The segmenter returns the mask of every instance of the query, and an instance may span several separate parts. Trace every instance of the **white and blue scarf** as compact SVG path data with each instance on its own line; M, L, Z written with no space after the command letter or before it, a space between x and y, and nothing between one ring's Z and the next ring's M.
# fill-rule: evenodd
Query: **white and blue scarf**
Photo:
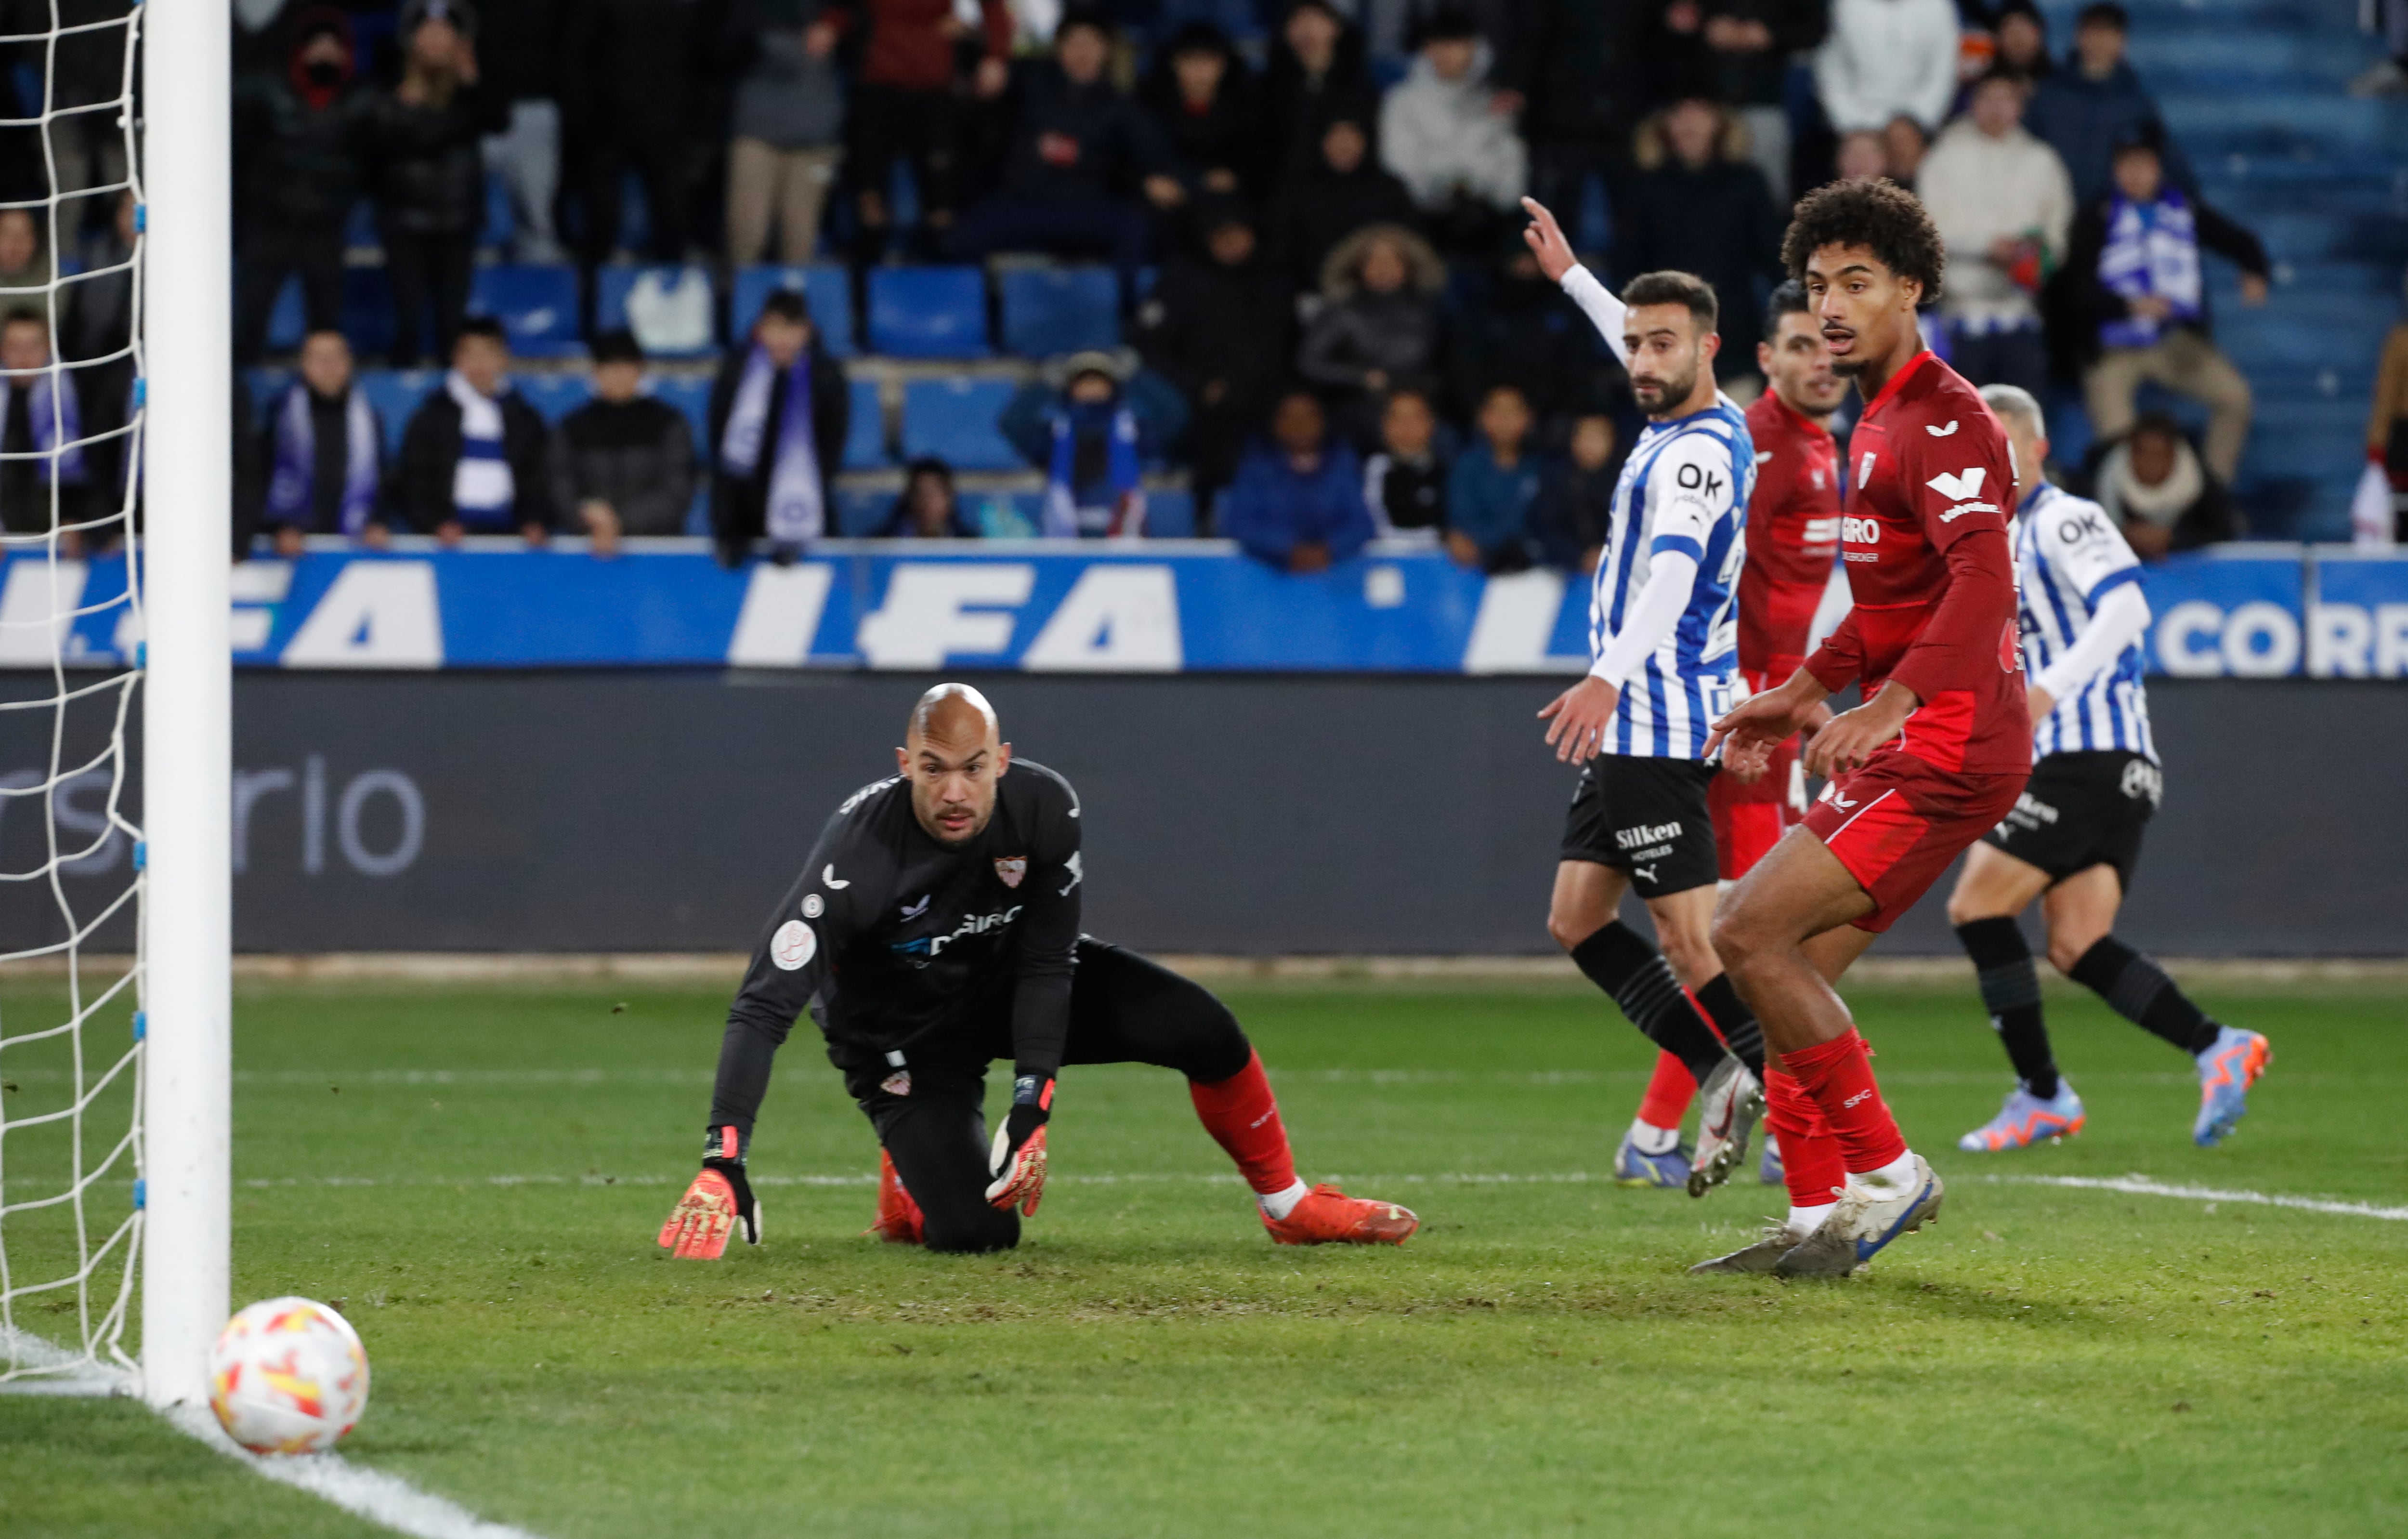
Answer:
M34 449L40 456L37 474L44 484L79 484L83 479L84 469L78 400L72 385L64 388L55 371L47 370L0 378L0 423L5 423L7 411L13 407L13 391L22 388L30 391L28 409Z
M820 538L825 529L824 492L813 432L810 350L803 349L787 370L788 388L779 426L765 510L765 533L774 544L796 547ZM764 446L776 368L766 349L756 343L751 351L724 430L719 459L724 471L746 479L757 470Z
M2152 347L2168 328L2198 319L2201 313L2202 280L2195 214L2179 191L2169 185L2152 204L2134 204L2117 193L2112 202L2099 275L2101 285L2128 301L2152 295L2169 301L2172 309L2164 323L2136 314L2102 324L2100 339L2107 347L2140 348Z
M312 522L311 496L315 478L316 453L310 389L304 381L290 385L279 409L273 445L273 466L266 504L270 523L307 526ZM380 470L378 433L373 412L360 389L350 388L345 395L346 459L339 508L339 527L344 534L357 537L373 515Z
M463 525L496 525L509 524L515 500L515 481L505 453L503 410L499 400L483 395L455 370L446 374L445 390L461 410L462 441L460 457L455 466L452 491L455 514Z
M1077 538L1082 535L1134 537L1141 532L1146 507L1140 463L1139 430L1134 412L1125 403L1110 407L1075 405L1054 412L1050 423L1052 439L1047 488L1043 499L1040 533L1046 538ZM1108 411L1107 501L1082 504L1073 482L1077 440L1081 429L1091 430Z

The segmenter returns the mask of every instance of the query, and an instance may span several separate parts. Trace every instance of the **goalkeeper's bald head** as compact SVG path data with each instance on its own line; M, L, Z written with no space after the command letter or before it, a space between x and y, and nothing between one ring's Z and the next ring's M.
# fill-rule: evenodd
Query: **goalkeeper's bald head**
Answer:
M928 690L914 706L908 727L906 743L897 753L898 770L910 782L914 813L924 830L943 845L965 844L985 828L996 806L996 784L1009 770L1010 750L1001 742L995 710L979 691L965 683L946 683Z
M919 698L912 710L907 730L907 747L924 741L939 742L951 747L992 746L999 741L999 724L992 705L979 690L966 683L949 682L933 686Z

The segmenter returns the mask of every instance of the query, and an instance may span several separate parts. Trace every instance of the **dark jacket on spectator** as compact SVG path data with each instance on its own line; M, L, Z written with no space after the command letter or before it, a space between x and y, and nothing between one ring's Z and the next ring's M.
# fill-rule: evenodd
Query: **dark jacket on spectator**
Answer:
M1418 459L1408 459L1384 450L1372 453L1365 464L1365 498L1383 537L1423 535L1434 539L1446 526L1449 467L1434 449Z
M1171 169L1168 155L1150 120L1105 77L1085 87L1072 83L1055 62L1047 59L1026 66L1019 76L1017 111L1007 176L1009 189L1023 195L1062 197L1128 196L1144 176ZM1067 139L1073 148L1063 162L1048 159L1042 146Z
M293 387L308 392L314 456L310 468L308 503L297 520L276 515L265 507L277 458L277 439L287 397L283 393L272 397L263 425L244 435L246 450L259 473L238 477L247 494L241 504L252 530L271 529L291 524L308 534L342 534L342 511L349 466L348 435L351 395L323 398L297 379ZM368 406L380 477L384 473L385 437L382 422L372 404ZM390 509L378 509L373 517L390 516Z
M1630 0L1530 0L1525 22L1496 71L1496 83L1521 91L1528 100L1522 125L1535 145L1555 141L1627 143L1627 131L1643 110L1643 82L1634 62L1646 7Z
M1330 390L1368 394L1367 372L1375 369L1384 373L1390 385L1408 382L1427 386L1438 372L1443 324L1433 298L1408 289L1385 295L1359 292L1324 308L1308 329L1298 357L1298 371L1313 384Z
M786 370L776 371L767 410L767 428L754 472L741 480L722 468L720 449L750 354L747 346L733 348L714 381L707 418L709 439L702 451L710 467L710 522L724 556L736 554L765 533L767 491L778 455L777 429L783 419L788 380ZM847 380L840 367L814 346L810 353L811 421L813 445L823 483L827 532L834 535L838 521L832 482L840 468L849 426L850 402Z
M386 228L408 236L456 236L480 230L485 212L480 137L490 128L479 86L462 86L445 107L406 105L389 91L374 100L370 122L374 187L380 223Z
M726 42L723 5L689 0L572 0L558 48L561 102L575 134L606 130L623 143L662 135L680 136L709 125L699 122L713 95L724 98L729 76L719 51Z
M34 36L33 43L19 45L22 59L49 79L54 110L114 101L125 89L124 67L128 28L100 24L111 22L122 22L132 8L130 0L10 0L0 11L0 24L9 36ZM41 36L55 28L61 33L53 43ZM43 106L38 99L31 105L36 114Z
M2128 62L2120 62L2105 79L2094 80L2084 75L2077 60L2071 60L2039 82L2025 113L2023 126L2056 151L2068 169L2077 204L2087 204L2112 191L2114 146L2143 133L2157 135L2167 180L2188 191L2197 188L2196 176L2179 146L2166 134L2158 107Z
M1598 470L1585 471L1566 455L1544 470L1537 498L1529 511L1528 523L1541 558L1550 566L1570 569L1581 568L1589 553L1603 546L1610 523L1612 500L1625 454L1620 451Z
M1662 165L1633 178L1623 208L1615 209L1616 275L1622 280L1655 270L1676 269L1704 277L1715 289L1721 308L1720 330L1725 338L1752 338L1757 335L1762 296L1783 279L1778 250L1784 227L1761 172L1751 164L1724 158L1693 169L1670 157ZM1740 357L1737 350L1726 349L1726 356Z
M428 534L459 516L453 499L454 478L464 443L461 408L440 386L422 403L408 422L391 489L392 511L387 523ZM511 388L497 401L503 417L503 455L511 472L514 495L508 526L514 530L531 523L556 529L561 523L552 501L554 445L551 426L519 392Z
M1333 563L1357 554L1373 536L1374 525L1365 500L1361 466L1351 450L1334 441L1323 452L1316 470L1299 473L1278 445L1257 440L1241 460L1234 482L1222 494L1218 527L1250 554L1283 570L1294 549L1303 543L1326 544Z
M1703 43L1705 26L1698 28L1700 81L1714 98L1732 106L1781 105L1789 59L1815 47L1823 40L1828 29L1828 0L1706 0L1701 11L1707 23L1718 17L1763 22L1772 37L1770 48L1750 53L1716 50Z
M1224 169L1237 178L1240 192L1249 197L1261 197L1267 181L1268 147L1254 79L1242 58L1226 53L1227 65L1214 98L1201 112L1191 108L1179 90L1169 47L1166 46L1137 93L1138 103L1151 121L1175 174L1191 194L1203 192L1206 174Z
M1140 369L1122 385L1115 404L1125 404L1136 421L1140 459L1147 464L1160 460L1184 429L1190 414L1181 392L1149 369ZM997 416L996 429L1039 472L1049 469L1053 452L1053 425L1056 415L1069 407L1063 390L1042 379L1032 379L1021 387ZM1108 456L1103 427L1098 424L1092 435L1083 434L1074 455L1076 492L1091 492L1095 476L1100 476Z
M609 502L620 520L623 533L631 537L683 534L694 489L694 450L691 426L683 412L653 397L640 396L624 404L594 399L567 415L560 424L555 501L563 519L574 526L585 500Z
M1298 288L1317 287L1327 254L1350 235L1371 223L1395 223L1413 230L1419 223L1419 212L1403 182L1377 162L1376 153L1369 151L1355 171L1341 174L1329 167L1315 147L1307 160L1284 180L1265 221L1265 237L1270 258L1289 275L1290 283ZM1367 137L1375 131L1372 122L1363 122Z
M2096 359L2101 351L2100 331L2102 324L2129 316L2128 301L2100 282L2100 275L2113 198L2101 196L2081 209L2071 226L2065 266L2051 282L2051 309L2060 323L2051 339L2061 361L2079 367ZM2245 272L2263 278L2271 275L2271 264L2264 246L2254 233L2194 196L2188 198L2201 252L2213 252L2229 259ZM2199 317L2169 326L2212 335L2207 287L2202 279Z
M1294 326L1292 304L1284 279L1258 255L1235 269L1208 259L1175 261L1165 269L1154 293L1140 310L1135 341L1149 368L1175 385L1197 410L1217 410L1257 421L1268 410L1288 374ZM1217 381L1222 387L1217 398L1207 400L1207 388Z
M1480 549L1484 568L1493 571L1524 569L1530 564L1531 515L1548 466L1533 446L1525 442L1514 467L1500 466L1489 442L1480 438L1456 459L1450 472L1447 501L1449 531L1464 534Z
M586 0L476 0L478 59L486 96L505 117L510 105L523 100L557 100L561 90L560 43L569 21L568 12Z
M363 190L368 158L375 146L376 96L350 79L328 93L296 84L285 71L243 76L233 87L233 163L236 173L236 208L246 226L297 233L340 230Z
M1363 124L1375 139L1382 95L1369 70L1361 33L1350 22L1343 27L1330 68L1320 76L1310 76L1283 38L1273 38L1263 83L1263 119L1272 150L1274 180L1316 160L1323 132L1329 122L1345 118Z
M1459 411L1469 415L1490 386L1516 385L1542 422L1601 401L1618 371L1593 327L1557 286L1517 259L1494 285L1487 303L1467 312L1459 321L1449 353L1450 390Z

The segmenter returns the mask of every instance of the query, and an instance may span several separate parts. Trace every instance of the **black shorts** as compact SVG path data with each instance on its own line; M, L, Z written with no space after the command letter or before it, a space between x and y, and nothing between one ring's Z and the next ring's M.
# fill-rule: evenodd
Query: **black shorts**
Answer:
M1628 874L1639 896L1645 900L1716 883L1718 864L1707 791L1719 767L1690 759L1605 755L1591 760L1582 771L1567 817L1560 859L1600 864Z
M2147 824L2162 797L2162 775L2158 766L2139 754L2117 750L2064 752L2041 758L2012 812L1985 837L1985 842L2060 881L2102 863L2114 869L2121 887L2128 890Z

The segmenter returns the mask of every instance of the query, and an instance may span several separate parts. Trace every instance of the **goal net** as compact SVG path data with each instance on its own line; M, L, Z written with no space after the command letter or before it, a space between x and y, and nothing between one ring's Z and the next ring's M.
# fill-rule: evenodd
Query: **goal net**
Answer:
M145 660L141 522L146 387L141 322L144 216L134 108L142 8L83 22L105 7L59 6L11 7L0 42L0 1382L68 1388L123 1385L132 1372L137 1255L143 1232L144 842L135 767Z

